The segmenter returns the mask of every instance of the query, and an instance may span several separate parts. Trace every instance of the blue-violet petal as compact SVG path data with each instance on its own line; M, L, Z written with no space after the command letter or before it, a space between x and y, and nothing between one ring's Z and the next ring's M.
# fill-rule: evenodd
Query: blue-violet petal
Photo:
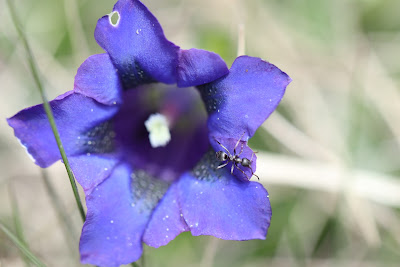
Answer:
M78 69L75 79L74 89L75 91L92 98L101 103L108 105L122 104L122 86L116 69L112 63L108 54L99 54L88 57L85 61Z
M107 106L99 103L93 99L72 91L70 91L49 102L54 114L55 121L59 131L61 140L67 155L70 156L91 153L93 148L92 144L88 144L91 137L88 136L91 130L104 121L112 117L117 112L117 106ZM47 167L61 158L56 142L47 117L42 104L27 108L21 111L14 116L8 119L8 124L14 129L15 135L40 167Z
M187 50L179 50L179 60L177 74L178 74L177 85L180 87L184 87L195 86L211 82L229 73L229 71L226 64L218 54L211 52L203 50L197 49L191 49Z
M119 0L114 7L114 12L118 12L119 20L114 26L108 14L98 21L95 32L95 37L98 43L110 56L121 78L125 88L128 89L139 85L158 81L164 83L169 84L176 83L176 68L178 60L178 54L179 48L165 38L163 31L158 21L140 1L134 0Z

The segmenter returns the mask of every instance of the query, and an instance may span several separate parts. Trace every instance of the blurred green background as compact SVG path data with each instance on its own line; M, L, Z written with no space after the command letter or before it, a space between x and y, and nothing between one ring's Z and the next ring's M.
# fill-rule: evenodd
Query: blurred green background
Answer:
M253 148L260 151L257 173L270 194L273 216L267 239L242 242L225 241L210 237L193 237L188 233L182 234L167 246L157 249L145 247L145 266L400 266L400 61L400 0L253 0L249 1L231 0L142 0L159 20L168 39L184 48L196 47L219 53L230 65L239 53L237 44L245 42L245 54L266 59L288 73L293 79L279 108L258 131L250 143ZM44 185L41 170L31 162L7 125L5 119L13 115L21 109L42 102L30 74L24 49L11 20L5 0L0 0L0 220L15 230L16 204L26 240L32 251L49 266L79 266L78 239L82 225L65 171L59 162L46 171L64 207L63 211L72 222L74 234L65 236L65 226L61 223ZM103 52L94 39L93 34L97 19L111 11L114 4L112 0L15 0L14 3L39 66L49 100L73 87L74 76L78 67L89 55ZM0 266L25 266L23 257L5 235L0 232Z

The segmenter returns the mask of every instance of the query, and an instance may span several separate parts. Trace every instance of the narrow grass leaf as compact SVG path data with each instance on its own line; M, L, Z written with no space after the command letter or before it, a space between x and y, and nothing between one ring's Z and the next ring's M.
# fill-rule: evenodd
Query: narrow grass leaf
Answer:
M57 129L53 113L46 97L45 92L40 79L38 70L36 66L36 62L34 58L28 42L26 37L19 22L19 20L16 14L15 9L11 0L7 0L7 2L11 15L15 27L16 27L18 34L22 41L26 51L28 59L29 66L37 87L40 93L43 103L44 108L49 121L59 149L63 161L66 168L77 205L81 216L84 222L86 217L79 194L75 180L74 176L70 167L69 162L62 144L59 133Z
M17 238L27 247L28 247L27 243L24 236L22 224L20 215L19 208L17 200L13 186L10 183L9 188L9 193L12 209L14 226L16 231ZM23 254L23 258L27 267L31 266L30 263L29 259L24 255Z
M39 267L45 267L46 265L41 262L29 249L24 243L23 241L22 241L15 235L1 222L0 223L0 229L20 250L33 264Z

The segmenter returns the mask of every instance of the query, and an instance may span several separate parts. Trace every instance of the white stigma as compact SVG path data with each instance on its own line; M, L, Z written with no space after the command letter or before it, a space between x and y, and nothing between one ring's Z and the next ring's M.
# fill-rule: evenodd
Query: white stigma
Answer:
M162 146L163 147L167 145L171 139L170 131L169 131L167 118L164 115L157 113L149 116L149 117L145 122L145 126L147 130L149 133L149 138L151 146L154 148Z

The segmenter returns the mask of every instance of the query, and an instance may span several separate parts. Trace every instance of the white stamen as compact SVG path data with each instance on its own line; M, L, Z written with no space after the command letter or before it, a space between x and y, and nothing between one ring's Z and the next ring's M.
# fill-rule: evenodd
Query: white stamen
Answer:
M157 113L149 116L149 117L145 122L145 126L146 128L149 133L149 138L151 146L154 148L167 145L171 139L170 131L169 131L167 118L164 115Z

